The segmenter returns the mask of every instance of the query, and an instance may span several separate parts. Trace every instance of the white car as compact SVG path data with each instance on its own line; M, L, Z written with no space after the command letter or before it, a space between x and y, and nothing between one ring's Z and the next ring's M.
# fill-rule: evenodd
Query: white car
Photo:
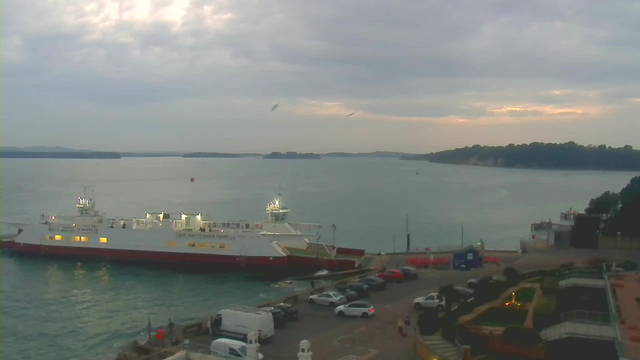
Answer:
M375 314L375 310L372 304L364 302L359 301L355 301L348 304L342 305L335 308L334 314L338 316L354 316L366 318L367 317L371 317Z
M319 304L333 306L344 304L347 302L347 299L341 294L337 292L326 292L319 294L311 295L308 300L309 304Z
M423 308L434 308L439 311L445 311L445 302L444 298L438 293L432 293L426 296L417 298L413 301L413 306L416 310L420 310Z

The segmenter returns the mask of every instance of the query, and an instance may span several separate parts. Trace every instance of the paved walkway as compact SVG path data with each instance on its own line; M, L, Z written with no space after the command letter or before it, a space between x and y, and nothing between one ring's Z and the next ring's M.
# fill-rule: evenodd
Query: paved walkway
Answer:
M640 276L635 273L628 273L620 276L610 278L612 290L616 292L617 300L620 310L619 319L625 322L619 324L622 339L628 343L628 347L627 351L632 354L637 354L640 359L640 302L636 299L640 298Z

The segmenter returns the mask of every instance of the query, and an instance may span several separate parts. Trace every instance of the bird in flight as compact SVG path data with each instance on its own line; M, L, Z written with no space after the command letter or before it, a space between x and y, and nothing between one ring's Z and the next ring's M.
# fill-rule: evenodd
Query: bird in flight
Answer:
M347 117L351 116L355 114L355 112L353 112L347 115L345 116Z
M277 107L278 109L279 104L274 104L276 105L273 105L271 111L273 112Z

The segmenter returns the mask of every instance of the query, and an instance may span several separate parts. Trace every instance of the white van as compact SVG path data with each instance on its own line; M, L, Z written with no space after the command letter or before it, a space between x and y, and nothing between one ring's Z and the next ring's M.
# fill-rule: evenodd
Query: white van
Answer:
M257 334L260 342L272 340L275 333L273 317L270 310L256 308L244 306L233 306L233 307L219 311L215 317L211 317L208 323L211 335L217 335L239 339L246 340L248 334L253 331Z
M246 343L241 341L223 338L221 338L213 341L210 346L210 354L227 358L234 358L245 359L247 355ZM264 356L260 353L258 353L258 359L264 359Z

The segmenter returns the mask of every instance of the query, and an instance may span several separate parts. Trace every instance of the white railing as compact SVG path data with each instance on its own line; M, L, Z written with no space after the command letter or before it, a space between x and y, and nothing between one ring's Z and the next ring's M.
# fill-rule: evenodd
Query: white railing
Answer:
M606 293L609 310L613 323L616 333L615 342L619 357L622 358L636 359L640 359L640 350L635 351L636 355L634 358L627 357L626 351L629 347L622 339L619 323L619 319L617 315L616 309L616 305L614 297L613 297L611 285L608 278L606 270L606 264L603 264L603 268Z
M597 312L577 310L573 310L560 314L560 322L575 322L591 324L607 324L607 325L612 323L612 318L610 313Z

